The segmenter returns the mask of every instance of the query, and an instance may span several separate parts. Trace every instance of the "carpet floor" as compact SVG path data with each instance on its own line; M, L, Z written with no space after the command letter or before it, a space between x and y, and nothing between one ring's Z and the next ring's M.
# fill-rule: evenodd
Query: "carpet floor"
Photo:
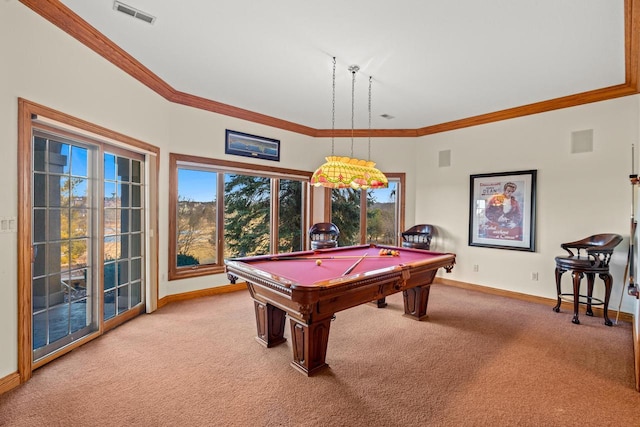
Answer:
M572 313L565 310L557 314L548 306L442 285L432 285L427 321L419 322L403 316L402 294L387 297L387 308L364 305L338 313L332 322L326 359L330 367L309 379L291 367L292 353L290 341L269 350L257 343L253 303L247 291L172 303L151 314L142 315L35 371L32 380L0 396L0 426L425 426L640 426L640 395L634 388L632 326L625 322L606 328L601 317L581 316L581 325L571 324Z

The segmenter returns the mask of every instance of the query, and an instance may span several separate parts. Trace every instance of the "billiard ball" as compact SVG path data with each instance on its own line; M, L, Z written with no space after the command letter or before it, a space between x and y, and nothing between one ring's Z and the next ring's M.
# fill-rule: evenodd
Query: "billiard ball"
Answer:
M400 252L398 250L394 250L382 248L381 250L380 248L379 255L382 256L400 256Z
M322 261L319 259L316 260L316 265L319 266L322 264Z

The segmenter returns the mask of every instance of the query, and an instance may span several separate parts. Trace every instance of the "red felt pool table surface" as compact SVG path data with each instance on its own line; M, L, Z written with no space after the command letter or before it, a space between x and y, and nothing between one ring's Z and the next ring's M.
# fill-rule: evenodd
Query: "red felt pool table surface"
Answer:
M225 261L227 273L232 284L239 279L245 280L254 302L258 342L269 348L285 342L284 333L285 320L288 316L290 321L293 356L292 366L307 375L312 375L328 366L325 361L330 324L336 312L369 302L376 302L379 308L385 306L384 300L386 296L399 292L403 293L405 315L416 320L425 320L430 287L440 266L450 273L455 263L455 254L377 245L373 244L338 248L232 259ZM396 251L396 256L380 255L380 249Z
M417 265L430 262L437 258L450 258L450 254L399 248L388 249L396 251L397 256L389 255L380 255L381 246L361 246L288 254L282 254L278 256L269 256L263 259L259 257L245 262L255 268L266 272L283 283L288 283L291 287L310 286L317 286L326 287L339 284L349 280L354 276L365 274L376 274L382 272L381 270L399 268L408 265ZM345 276L342 275L357 262L359 263ZM321 263L317 266L318 259Z

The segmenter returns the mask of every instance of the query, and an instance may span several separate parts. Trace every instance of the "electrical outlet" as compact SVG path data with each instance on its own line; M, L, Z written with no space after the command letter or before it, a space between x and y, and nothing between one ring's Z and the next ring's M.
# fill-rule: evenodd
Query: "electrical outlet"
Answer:
M479 266L478 264L474 264L473 266L473 270L474 272L478 272L479 270Z
M532 272L531 275L531 280L534 281L538 281L538 272Z

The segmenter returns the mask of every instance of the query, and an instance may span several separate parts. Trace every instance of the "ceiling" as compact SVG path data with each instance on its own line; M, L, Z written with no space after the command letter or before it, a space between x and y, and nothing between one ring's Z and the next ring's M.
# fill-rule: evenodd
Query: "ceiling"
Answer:
M66 6L151 71L174 90L315 129L332 129L332 57L336 58L335 129L351 129L351 65L359 65L355 86L355 128L368 129L368 79L372 77L372 129L418 129L625 84L625 0L394 0L335 0L313 1L287 0L258 1L252 0L122 0L124 4L156 18L151 24L114 10L114 0L60 0Z

